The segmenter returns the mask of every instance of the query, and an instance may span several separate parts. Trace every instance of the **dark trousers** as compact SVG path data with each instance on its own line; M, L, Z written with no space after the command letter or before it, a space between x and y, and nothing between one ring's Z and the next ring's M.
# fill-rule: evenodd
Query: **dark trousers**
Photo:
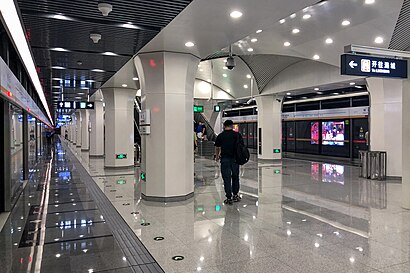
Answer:
M235 161L233 158L222 158L221 161L221 170L222 176L224 183L224 187L227 199L228 198L232 198L232 194L237 195L239 191L240 186L239 181L239 166Z

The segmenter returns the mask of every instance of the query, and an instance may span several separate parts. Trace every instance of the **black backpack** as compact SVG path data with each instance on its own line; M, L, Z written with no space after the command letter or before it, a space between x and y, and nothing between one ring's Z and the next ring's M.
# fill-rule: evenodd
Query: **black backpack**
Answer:
M248 148L245 146L243 140L238 136L240 136L238 132L236 136L235 147L235 159L237 164L242 165L246 164L249 161L250 155Z

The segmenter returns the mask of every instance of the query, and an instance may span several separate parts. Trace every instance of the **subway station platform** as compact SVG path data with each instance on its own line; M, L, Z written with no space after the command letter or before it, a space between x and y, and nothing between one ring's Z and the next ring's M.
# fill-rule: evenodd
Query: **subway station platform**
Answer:
M141 199L141 184L137 175L138 168L111 171L103 170L102 159L89 159L88 155L64 140L57 140L54 148L41 163L23 193L0 235L0 263L5 272L193 272L383 272L405 273L410 271L410 212L401 208L401 185L395 181L372 181L358 178L359 171L357 167L284 159L282 164L251 162L241 169L241 187L242 201L231 206L223 205L224 193L218 164L206 158L197 158L195 165L195 197L183 202L164 203L148 202Z

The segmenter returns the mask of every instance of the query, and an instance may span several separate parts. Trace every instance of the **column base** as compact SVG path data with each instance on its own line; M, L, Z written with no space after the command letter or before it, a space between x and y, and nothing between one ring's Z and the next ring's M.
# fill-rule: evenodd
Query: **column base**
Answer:
M80 150L85 152L90 150L88 149L83 149L83 148Z
M79 145L76 145L77 148L81 148L83 146Z
M111 170L117 169L115 170L122 169L126 170L129 169L133 169L134 167L134 165L130 165L128 166L104 166L105 169L113 169Z
M193 192L183 196L162 197L152 196L147 196L142 193L141 194L142 199L147 201L160 202L176 202L185 201L193 197L194 197L194 192Z
M278 163L282 164L282 159L270 159L258 158L258 163Z

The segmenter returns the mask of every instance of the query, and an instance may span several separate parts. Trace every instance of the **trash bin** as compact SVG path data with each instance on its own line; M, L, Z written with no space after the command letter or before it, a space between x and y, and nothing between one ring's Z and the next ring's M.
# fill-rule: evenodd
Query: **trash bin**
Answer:
M367 151L359 151L360 165L360 174L359 176L367 179L370 178L370 174L369 157L369 152Z
M367 179L378 180L385 180L387 175L387 153L382 151L359 151L360 161L360 176Z
M386 152L378 151L373 151L371 152L370 153L370 162L371 176L370 178L374 180L385 180L387 174L386 170L387 158L387 154Z

